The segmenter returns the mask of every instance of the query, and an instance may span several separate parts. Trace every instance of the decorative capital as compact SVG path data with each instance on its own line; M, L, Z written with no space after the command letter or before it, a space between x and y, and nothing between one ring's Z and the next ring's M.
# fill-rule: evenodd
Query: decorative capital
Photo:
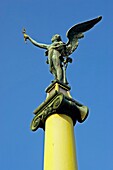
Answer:
M63 84L57 81L58 82L54 82L46 89L47 95L47 97L45 101L34 111L35 116L32 121L31 125L31 129L32 131L36 131L38 128L42 128L45 129L45 123L47 118L53 114L57 113L58 114L63 114L67 115L71 117L73 121L73 125L75 125L77 121L81 123L87 118L89 112L87 107L85 106L84 106L72 98L69 92L70 88L65 86L63 86Z

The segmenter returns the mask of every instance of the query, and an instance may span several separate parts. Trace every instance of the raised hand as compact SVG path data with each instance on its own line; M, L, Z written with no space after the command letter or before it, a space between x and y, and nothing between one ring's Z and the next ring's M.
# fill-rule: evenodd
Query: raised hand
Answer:
M26 43L27 39L29 39L29 37L26 33L26 29L24 27L22 31L22 32L24 36L24 40Z

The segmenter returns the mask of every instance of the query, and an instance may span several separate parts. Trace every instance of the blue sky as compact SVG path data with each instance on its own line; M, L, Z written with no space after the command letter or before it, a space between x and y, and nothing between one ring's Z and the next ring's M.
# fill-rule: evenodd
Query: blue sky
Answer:
M58 33L62 36L63 41L67 42L66 31L74 24L94 18L100 15L103 15L103 20L91 30L85 34L85 38L81 40L78 48L72 55L73 63L68 66L67 75L71 88L71 94L73 98L88 106L90 110L89 118L82 124L76 123L78 124L74 127L75 133L78 164L79 170L96 170L113 170L113 136L112 127L113 116L112 112L113 98L113 91L112 93L113 81L112 75L113 69L113 59L112 55L113 51L113 45L112 41L113 33L113 17L112 13L113 1L85 0L59 0L55 1L49 0L45 1L41 0L9 0L11 1L5 0L0 3L0 35L1 39L0 44L0 93L0 113L1 117L0 130L1 139L0 140L0 169L5 170L19 170L28 169L26 170L36 169L40 170L43 169L43 147L44 133L42 128L35 132L30 131L30 124L33 117L32 111L43 102L46 96L45 89L51 82L53 78L48 69L48 65L46 65L46 59L44 55L44 51L35 47L30 43L25 44L23 40L23 36L21 32L23 27L25 27L29 35L39 42L47 43L51 43L50 40L53 34Z

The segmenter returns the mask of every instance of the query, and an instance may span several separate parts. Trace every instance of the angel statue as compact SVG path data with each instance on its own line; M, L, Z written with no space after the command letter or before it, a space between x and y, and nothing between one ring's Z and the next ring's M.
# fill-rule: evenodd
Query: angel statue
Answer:
M50 44L45 44L39 43L37 42L28 35L26 34L26 30L24 29L23 31L25 43L28 39L31 43L40 48L46 49L45 55L48 57L47 60L47 64L49 64L49 68L51 73L54 75L55 79L65 84L68 84L66 77L66 69L68 65L69 61L70 63L72 62L72 58L68 57L77 49L78 45L78 40L84 37L84 35L83 33L89 30L103 18L100 16L96 18L82 23L77 24L72 27L67 31L66 35L68 39L67 43L64 43L62 40L60 35L58 34L54 35L51 40L53 42Z

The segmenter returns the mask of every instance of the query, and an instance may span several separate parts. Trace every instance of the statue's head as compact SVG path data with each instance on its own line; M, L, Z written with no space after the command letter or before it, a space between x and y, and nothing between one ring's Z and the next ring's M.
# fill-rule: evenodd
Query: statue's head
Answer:
M51 40L53 44L54 41L61 41L61 36L59 34L55 34L55 36L54 34Z

